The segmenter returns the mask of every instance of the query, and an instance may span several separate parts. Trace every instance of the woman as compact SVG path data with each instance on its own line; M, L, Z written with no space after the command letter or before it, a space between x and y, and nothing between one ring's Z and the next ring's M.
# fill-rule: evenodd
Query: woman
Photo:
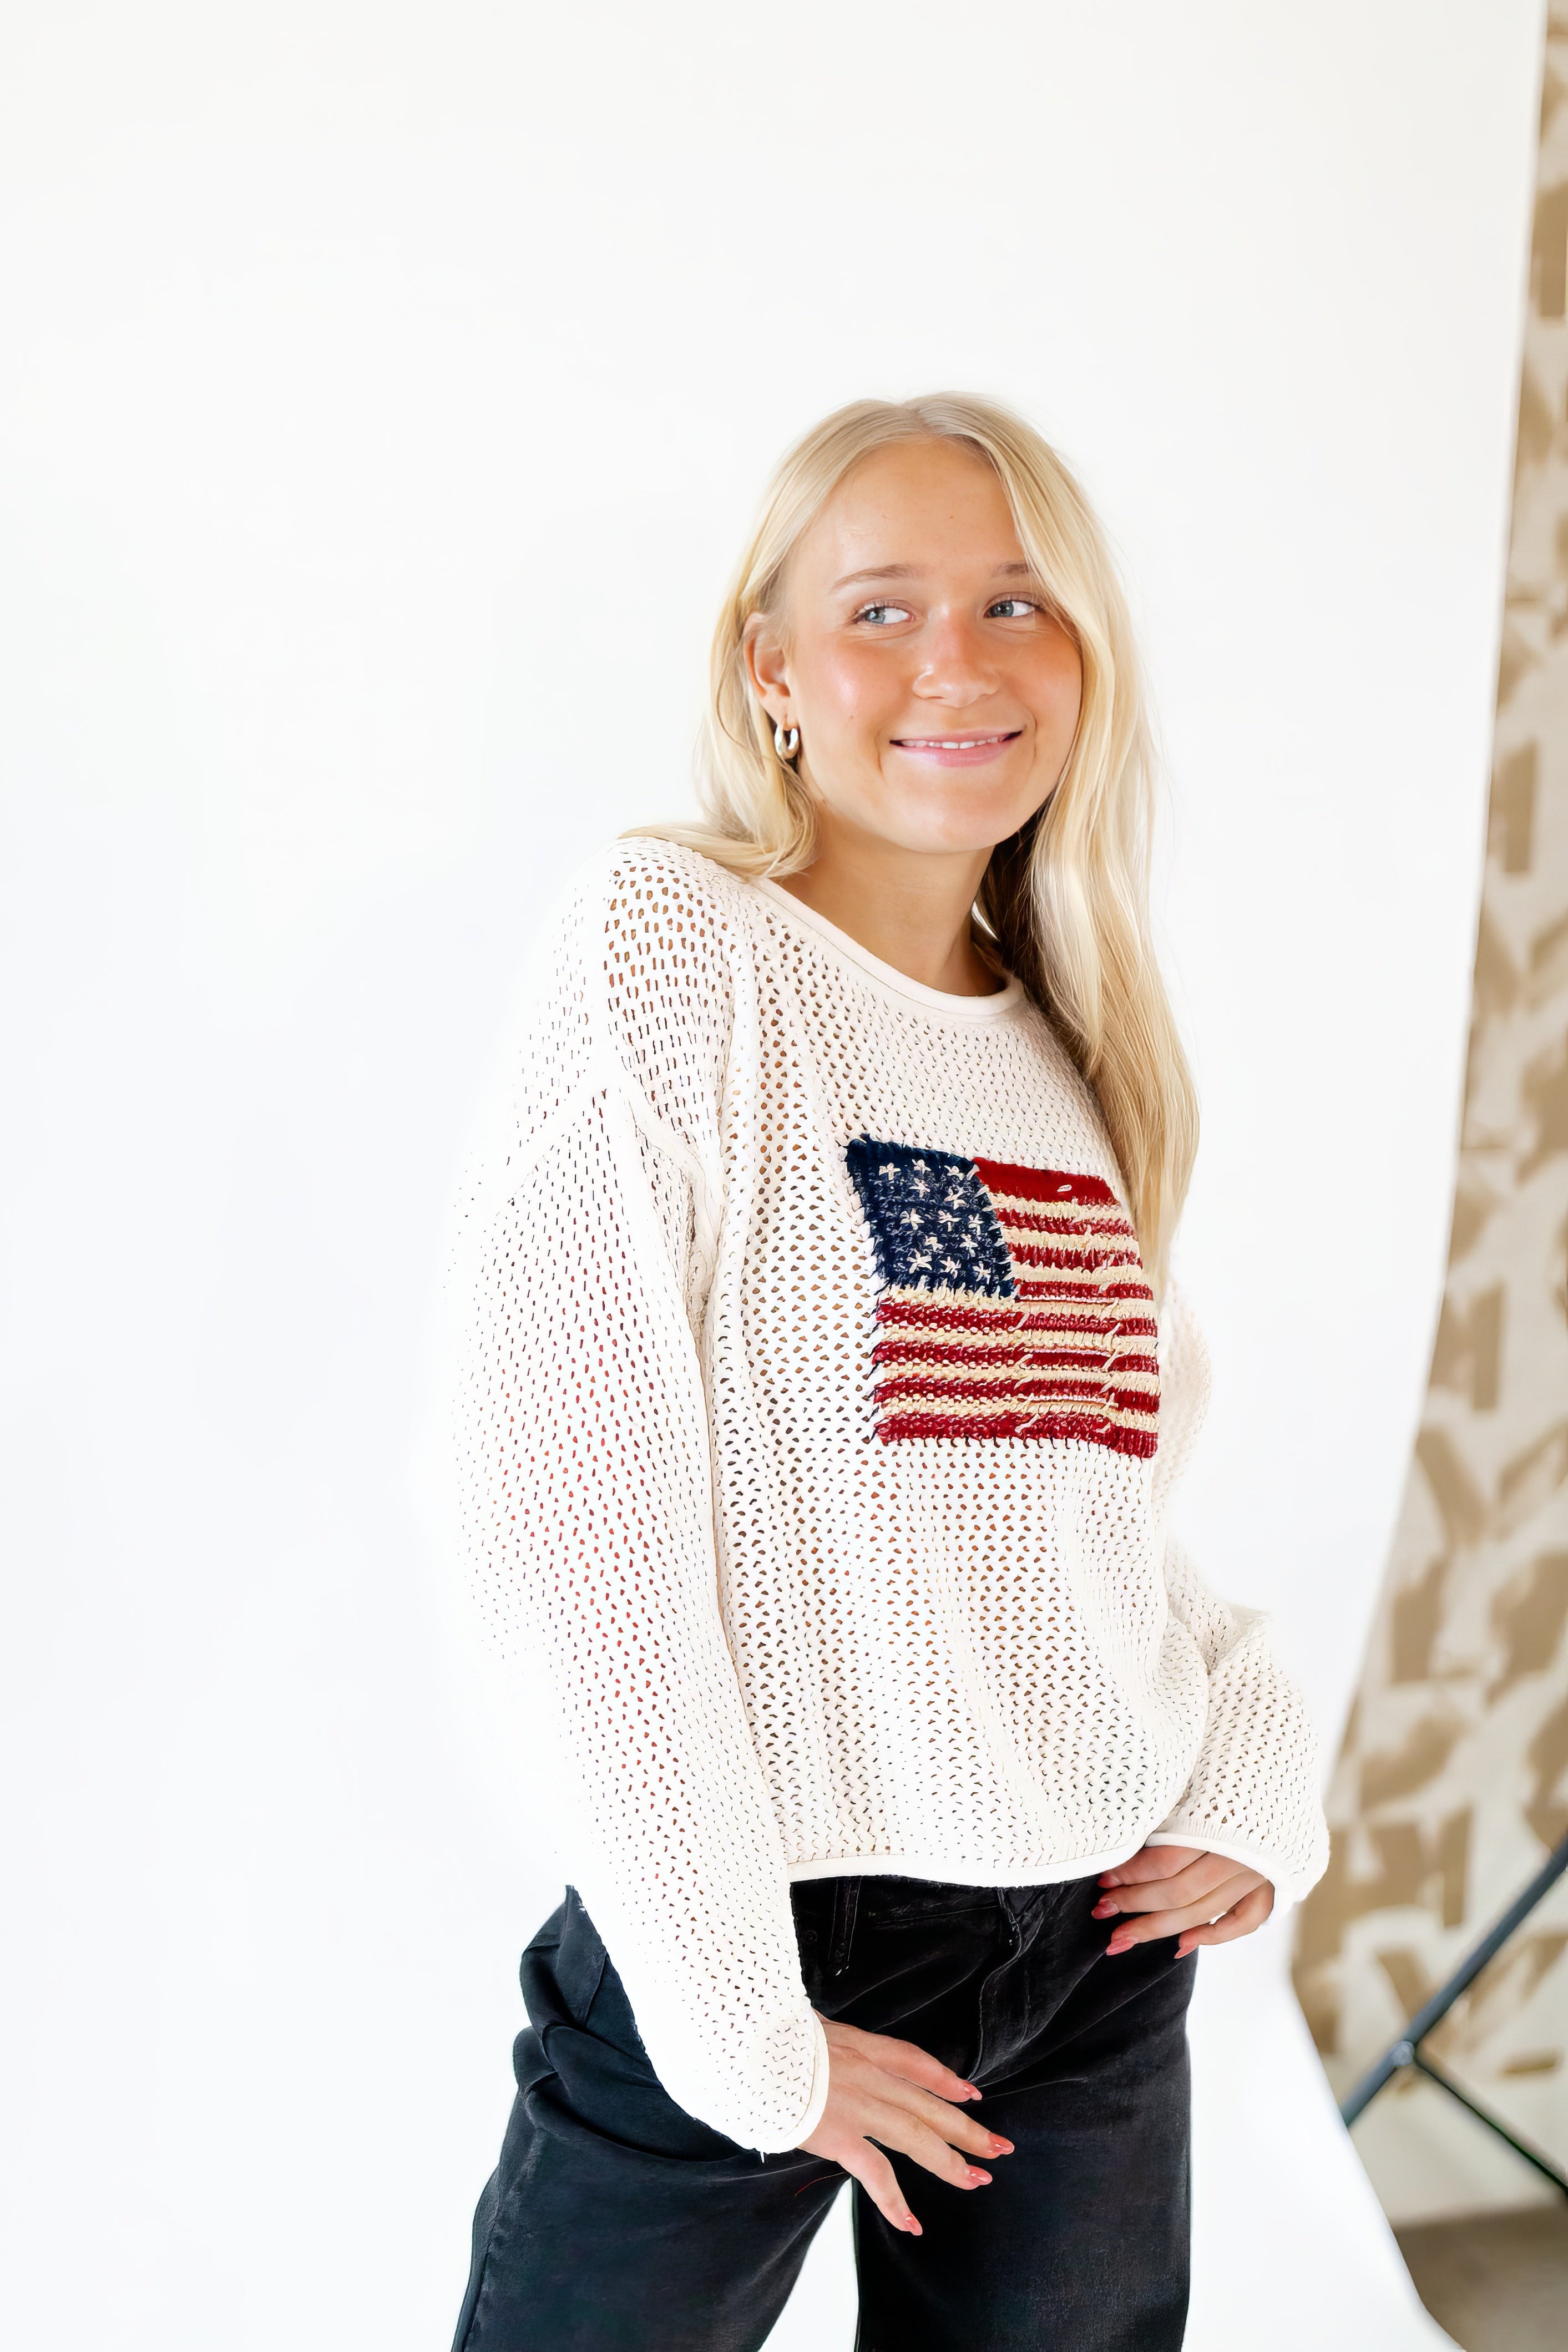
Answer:
M1308 1724L1255 1615L1214 1599L1167 1532L1168 1500L1203 1414L1204 1357L1164 1270L1195 1142L1193 1091L1147 938L1148 737L1126 614L1100 533L1075 481L1029 426L978 399L856 404L809 433L780 468L714 642L704 828L653 827L595 861L571 894L468 1220L460 1443L468 1550L496 1634L535 1675L531 1708L560 1734L549 1780L573 1885L524 1958L517 2097L500 2166L479 2205L459 2352L586 2347L725 2352L763 2345L833 2197L852 2175L865 2352L1178 2347L1188 2290L1186 2009L1195 1948L1247 1934L1315 1881L1326 1853Z

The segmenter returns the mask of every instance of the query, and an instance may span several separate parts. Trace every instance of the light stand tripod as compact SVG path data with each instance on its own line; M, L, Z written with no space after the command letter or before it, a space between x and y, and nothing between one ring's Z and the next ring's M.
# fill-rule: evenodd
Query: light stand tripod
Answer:
M1495 2116L1473 2100L1421 2051L1421 2044L1559 1878L1568 1872L1568 1838L1566 1834L1546 1863L1482 1940L1473 1948L1441 1988L1407 2023L1402 2034L1363 2077L1341 2105L1342 2117L1349 2126L1395 2074L1409 2068L1432 2080L1568 2196L1568 2177L1543 2154L1517 2137Z

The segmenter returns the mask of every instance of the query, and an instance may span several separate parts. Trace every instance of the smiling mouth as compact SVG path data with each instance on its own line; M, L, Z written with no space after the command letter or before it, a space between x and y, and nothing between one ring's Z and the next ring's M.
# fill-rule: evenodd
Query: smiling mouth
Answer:
M1022 730L1015 730L985 733L973 733L938 738L927 737L892 739L896 747L909 751L966 751L1005 744L1017 739Z

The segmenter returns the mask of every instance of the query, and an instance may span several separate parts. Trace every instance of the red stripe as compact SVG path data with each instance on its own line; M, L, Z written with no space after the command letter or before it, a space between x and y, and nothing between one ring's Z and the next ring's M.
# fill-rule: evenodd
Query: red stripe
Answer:
M955 1328L977 1330L1010 1330L1019 1327L1018 1310L1012 1302L1003 1302L994 1307L918 1303L883 1296L877 1303L878 1320L911 1328Z
M1037 1280L1015 1277L1016 1293L1020 1299L1070 1301L1092 1298L1096 1303L1129 1299L1152 1302L1152 1295L1146 1284L1088 1284L1074 1286L1059 1281Z
M927 1363L944 1365L1007 1366L1022 1370L1058 1367L1070 1369L1157 1372L1157 1362L1152 1357L1121 1355L1108 1349L997 1347L921 1339L879 1340L872 1350L873 1364Z
M1031 1200L1112 1207L1120 1206L1113 1192L1101 1180L1089 1175L1031 1168L975 1158L973 1164L989 1191Z
M1097 1338L1157 1339L1157 1325L1152 1318L1106 1310L1097 1313L1062 1311L1063 1306L1100 1305L1094 1292L1077 1293L1058 1285L1064 1297L1054 1312L1042 1306L1026 1307L1016 1301L1002 1302L994 1307L945 1305L895 1298L885 1295L877 1304L878 1321L898 1328L984 1333L1078 1333Z
M921 1363L985 1366L1010 1366L1020 1370L1058 1367L1157 1374L1158 1361L1153 1356L1119 1352L1113 1349L1083 1347L997 1346L928 1338L900 1339L885 1339L877 1342L872 1352L873 1364Z
M915 1363L941 1367L1009 1368L1018 1370L1056 1368L1105 1370L1117 1360L1104 1350L994 1348L919 1339L879 1341L872 1351L874 1366Z
M1084 1416L1064 1413L1022 1413L1014 1412L961 1421L939 1414L910 1413L891 1417L879 1424L878 1436L884 1443L920 1438L963 1439L1079 1440L1140 1458L1152 1457L1158 1446L1154 1432L1124 1428L1110 1423L1089 1423Z
M1142 1271L1141 1261L1135 1253L1098 1250L1091 1247L1079 1249L1052 1248L1040 1244L1009 1240L1010 1254L1015 1265L1027 1265L1068 1269L1079 1268L1091 1272L1104 1266L1133 1266Z
M1091 1217L1067 1206L1056 1213L1018 1209L1010 1204L994 1203L999 1222L1005 1232L1106 1235L1135 1241L1134 1228L1122 1217Z
M984 1402L993 1388L1003 1388L1018 1402L1092 1402L1120 1411L1152 1416L1158 1399L1148 1391L1114 1389L1108 1393L1102 1381L1063 1379L988 1383L974 1377L942 1378L925 1374L907 1374L879 1383L874 1397L879 1409L893 1399L910 1397L952 1397Z

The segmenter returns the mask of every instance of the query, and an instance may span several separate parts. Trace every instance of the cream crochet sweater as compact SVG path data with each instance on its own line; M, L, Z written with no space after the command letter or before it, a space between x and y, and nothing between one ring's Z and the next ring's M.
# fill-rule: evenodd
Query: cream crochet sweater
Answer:
M853 1872L1015 1886L1097 1873L1157 1835L1248 1861L1295 1898L1317 1878L1327 1853L1309 1723L1255 1613L1215 1599L1166 1530L1168 1502L1205 1410L1204 1352L1173 1293L1156 1318L1094 1100L1017 984L981 1000L933 992L880 962L773 884L746 884L690 850L637 840L592 862L560 913L462 1217L455 1394L462 1538L484 1614L520 1674L519 1704L553 1744L538 1801L557 1818L565 1863L625 1981L651 2063L677 2102L744 2146L776 2151L809 2136L826 2090L826 2051L797 1966L789 1881Z

